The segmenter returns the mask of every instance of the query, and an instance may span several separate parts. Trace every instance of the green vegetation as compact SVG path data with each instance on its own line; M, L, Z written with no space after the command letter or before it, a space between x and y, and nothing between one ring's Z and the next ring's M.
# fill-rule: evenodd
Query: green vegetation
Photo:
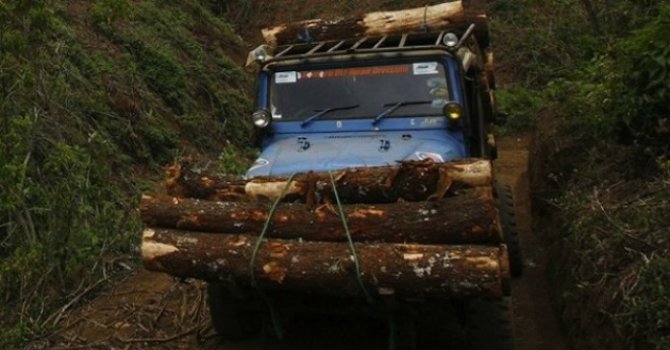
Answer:
M140 226L135 210L139 192L154 187L146 178L161 178L161 167L181 154L203 154L211 159L236 160L227 170L241 170L241 156L247 156L251 129L243 120L250 107L250 80L232 60L240 58L244 48L228 23L212 13L208 2L190 1L154 1L100 0L88 2L34 1L0 1L0 301L0 348L15 348L31 337L53 326L58 309L101 279L108 278L125 265L117 263L136 249Z
M666 213L670 207L670 104L670 6L661 1L549 1L541 3L528 1L496 1L490 5L495 27L497 57L506 57L498 67L511 83L499 92L499 102L503 110L510 114L511 130L523 129L536 124L541 137L538 141L546 168L546 177L538 179L540 202L548 202L556 213L541 219L558 221L558 228L540 231L556 252L552 257L552 279L558 290L558 301L567 329L577 348L600 349L665 349L670 342L670 238L670 221Z

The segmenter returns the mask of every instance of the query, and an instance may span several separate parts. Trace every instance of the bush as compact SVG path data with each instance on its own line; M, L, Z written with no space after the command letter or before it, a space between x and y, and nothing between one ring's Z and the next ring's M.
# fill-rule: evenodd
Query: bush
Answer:
M551 203L557 206L563 227L546 229L546 238L559 246L551 268L567 330L577 348L601 349L616 345L626 349L665 349L670 341L670 315L668 311L670 283L670 243L668 239L670 191L668 176L670 149L670 24L670 5L661 1L569 1L523 2L498 1L493 6L498 28L505 30L503 47L498 57L507 57L514 66L506 68L504 62L497 66L518 79L520 84L499 93L499 104L510 112L534 110L538 105L552 117L539 125L542 135L552 135L538 141L541 149L552 149L546 160L553 171L544 185L553 190ZM513 114L509 121L524 121ZM592 14L582 5L587 3L591 6ZM520 29L513 28L515 23L522 24Z
M530 130L534 125L535 117L543 106L547 104L544 96L541 91L529 89L521 85L516 85L501 89L496 92L497 103L499 112L507 117L504 125L497 127L497 134L503 135L521 132Z
M602 322L604 318L612 323L628 349L664 349L670 340L670 312L667 307L670 302L670 273L670 240L667 235L668 220L666 214L670 206L670 184L660 179L628 180L615 169L628 161L620 150L613 150L596 158L619 157L618 161L611 163L608 167L596 166L589 170L582 170L569 186L570 190L557 202L561 207L568 227L564 231L565 255L558 263L558 272L568 289L564 291L562 305L575 317L592 320L586 323ZM580 337L592 337L591 343L597 343L599 335L589 334L588 328Z
M670 4L659 5L659 14L642 28L636 31L630 36L624 39L615 46L615 58L619 64L615 67L620 73L612 83L611 102L608 107L608 111L617 117L620 124L621 134L628 135L635 142L645 147L650 147L649 151L654 155L667 157L670 150L670 95L670 28Z

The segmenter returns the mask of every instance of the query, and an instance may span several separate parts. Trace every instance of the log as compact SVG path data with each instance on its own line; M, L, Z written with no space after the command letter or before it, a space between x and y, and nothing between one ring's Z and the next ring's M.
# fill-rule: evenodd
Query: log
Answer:
M489 30L487 18L484 14L465 11L460 0L436 5L396 11L384 11L374 12L336 19L312 19L298 22L282 24L272 27L262 29L262 34L266 42L272 46L283 45L303 41L307 30L312 41L340 40L352 38L371 37L421 31L426 26L433 31L449 30L462 34L470 24L476 24L475 35L483 49L489 46Z
M407 201L420 201L430 199L440 199L459 189L478 187L490 187L492 183L491 162L476 158L443 163L437 163L430 161L406 161L394 166L388 166L346 169L335 172L336 186L343 203L391 203L401 198ZM245 181L238 177L223 176L212 174L195 174L186 167L178 164L171 167L168 172L167 186L168 194L178 197L191 197L210 200L263 201L275 201L286 185L287 177L258 177ZM329 173L309 173L296 176L282 199L290 202L299 201L311 204L326 202L333 197Z
M166 187L168 195L179 197L190 197L208 199L213 199L227 201L240 201L246 199L245 186L247 181L242 176L232 175L221 175L210 173L204 173L193 168L188 160L181 161L166 168Z
M401 243L405 242L435 244L442 243L497 244L502 242L497 211L490 188L464 190L457 196L438 202L400 202L392 204L366 205L343 205L352 238L357 241L372 241ZM266 221L270 209L268 204L250 202L224 202L168 197L143 196L140 208L143 220L148 226L207 232L223 232L227 234L245 233L259 235ZM292 203L282 203L277 207L267 236L288 239L303 239L313 241L346 241L346 234L337 208L325 204L312 211L306 204Z
M356 248L360 263L361 278L368 291L373 294L394 295L401 297L435 297L440 298L478 296L498 298L504 295L509 277L506 247L421 245L399 244L366 244L356 243ZM144 231L142 250L143 265L149 270L163 272L182 278L195 278L211 281L232 280L242 285L250 285L250 263L256 238L248 235L222 235L149 228ZM341 243L270 239L261 244L254 269L259 285L263 288L310 292L342 296L363 296L357 282L352 255L347 243Z

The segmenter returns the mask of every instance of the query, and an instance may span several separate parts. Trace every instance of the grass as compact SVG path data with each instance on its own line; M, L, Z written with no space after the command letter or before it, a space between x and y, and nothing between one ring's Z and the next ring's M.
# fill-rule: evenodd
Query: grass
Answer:
M234 169L239 169L252 129L245 121L250 105L251 80L238 68L233 59L243 48L231 25L198 1L173 2L112 0L98 0L93 2L0 2L0 127L3 131L0 136L0 297L4 305L0 312L0 348L15 348L53 326L54 313L71 299L75 293L122 269L110 256L127 256L136 250L141 224L135 210L140 192L153 187L151 179L161 177L161 167L179 155L193 153L216 160L223 153Z
M613 146L608 150L594 149L583 162L591 167L580 166L555 202L561 209L564 226L554 238L564 245L563 258L558 261L554 277L563 287L560 303L568 316L589 320L591 329L570 328L573 335L584 346L597 346L599 339L590 334L594 326L602 323L611 324L628 349L663 349L670 340L668 329L670 314L666 307L670 302L670 274L667 269L670 263L670 240L668 236L670 224L666 214L670 206L670 174L662 171L651 172L652 176L641 176L641 172L649 174L649 165L635 164L636 154L622 146Z

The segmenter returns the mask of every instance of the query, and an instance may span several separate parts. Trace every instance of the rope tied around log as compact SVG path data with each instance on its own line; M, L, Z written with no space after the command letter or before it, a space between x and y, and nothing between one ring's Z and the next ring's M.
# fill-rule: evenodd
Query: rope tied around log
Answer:
M365 297L368 304L373 306L375 305L375 301L367 289L362 279L362 275L360 269L360 264L358 255L348 226L348 222L338 193L335 179L332 171L329 171L329 175L338 210L348 242L353 257L357 281L361 290ZM386 311L389 329L389 340L388 342L389 350L395 350L395 323L392 314L387 306Z
M258 284L255 271L256 260L261 247L262 242L270 227L275 212L278 205L281 201L297 173L294 173L288 178L282 191L271 207L261 233L255 243L251 258L250 265L251 284L257 291L269 309L275 333L278 338L283 338L283 331L280 319L276 309L272 301ZM359 259L347 221L337 189L336 182L332 172L333 171L329 171L330 178L338 210L347 238L354 262L357 281L369 305L374 305L374 300L364 284L361 273ZM389 349L395 350L394 331L395 326L392 318L389 314L389 324L390 332Z
M347 220L341 203L337 189L336 182L333 175L332 171L329 171L329 174L333 190L334 195L338 209L339 215L343 225L344 230L346 234L349 246L352 253L356 274L357 281L369 305L375 303L371 295L368 291L363 282L360 269L360 265L358 255L349 229Z
M275 333L279 339L283 339L283 331L280 319L276 309L271 300L259 285L256 277L255 268L257 256L265 236L271 224L273 216L280 201L281 201L297 173L293 173L288 179L282 191L273 204L268 214L266 221L260 234L255 243L250 262L250 268L251 284L257 291L262 300L265 302L269 309L272 322Z

